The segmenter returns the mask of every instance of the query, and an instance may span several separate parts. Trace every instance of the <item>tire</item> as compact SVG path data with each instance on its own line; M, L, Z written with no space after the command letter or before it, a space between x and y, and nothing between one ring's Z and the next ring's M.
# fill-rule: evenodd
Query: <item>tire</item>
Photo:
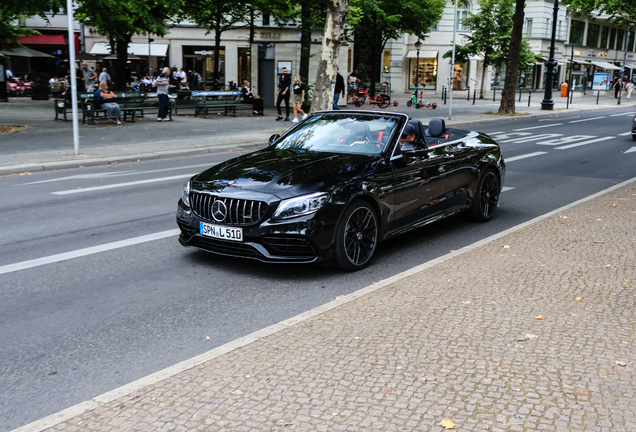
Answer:
M412 99L411 101L410 99L406 102L406 106L408 107L412 107L413 105Z
M380 96L383 101L379 103L380 108L387 108L390 104L390 98L388 95L384 94L380 95Z
M500 182L495 172L491 169L487 169L482 175L478 182L469 212L469 215L472 220L479 222L486 222L493 218L498 207L500 192Z
M437 104L433 104L432 109L436 109L437 108Z
M367 266L370 262L374 254L377 247L379 235L379 229L377 216L375 210L366 202L362 200L357 200L350 204L345 211L337 227L334 245L334 263L337 268L347 271L357 271Z
M355 107L361 107L364 103L364 98L360 98L356 99L355 104L354 102Z
M418 102L418 103L415 104L415 108L418 109L420 109L422 105Z
M632 138L635 142L636 140L636 132L632 133Z

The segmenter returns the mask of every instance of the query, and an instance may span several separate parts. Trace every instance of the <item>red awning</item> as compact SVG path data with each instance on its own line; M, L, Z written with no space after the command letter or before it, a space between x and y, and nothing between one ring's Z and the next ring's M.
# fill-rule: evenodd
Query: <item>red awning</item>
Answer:
M67 47L68 45L66 37L66 34L41 34L27 37L22 37L18 38L18 42L24 45L39 45L54 46ZM75 47L76 55L80 50L80 39L78 34L75 34Z

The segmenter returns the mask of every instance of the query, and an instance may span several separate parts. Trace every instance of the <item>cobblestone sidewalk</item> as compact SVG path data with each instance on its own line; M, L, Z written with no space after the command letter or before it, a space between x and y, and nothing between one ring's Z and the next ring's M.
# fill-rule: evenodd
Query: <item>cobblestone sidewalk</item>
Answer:
M456 431L636 431L636 268L636 182L616 186L611 192L557 213L480 246L450 256L438 264L230 352L107 403L48 429L56 431L401 431L442 431L441 421L452 420Z

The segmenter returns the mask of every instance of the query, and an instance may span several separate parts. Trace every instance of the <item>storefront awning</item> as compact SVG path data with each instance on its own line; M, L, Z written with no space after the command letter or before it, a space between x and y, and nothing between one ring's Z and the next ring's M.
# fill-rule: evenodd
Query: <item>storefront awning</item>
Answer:
M556 62L560 65L565 65L566 63L566 62L555 59ZM540 60L545 63L547 63L549 60L547 58L543 57L541 57Z
M626 62L625 67L632 69L636 69L636 64L634 63L627 63Z
M19 47L12 51L0 51L0 54L3 54L7 56L27 57L32 58L40 58L38 57L47 58L54 58L54 56L44 53L28 48L23 47Z
M621 70L621 68L616 66L612 64L607 62L597 61L592 61L591 63L596 66L607 70Z
M25 37L19 37L17 41L21 44L30 45L60 45L64 46L67 45L65 40L64 35L58 34L57 35L51 34L41 34Z
M148 44L131 43L128 47L127 54L136 56L147 57L148 55ZM111 53L109 44L102 42L96 42L91 49L90 54L97 55L110 55ZM168 44L163 44L153 43L151 44L150 52L151 56L165 57L168 49Z
M422 59L436 59L438 55L438 51L420 51L419 54L419 58ZM417 52L418 51L409 51L406 57L407 58L416 58L418 57Z
M573 62L576 63L586 65L591 65L591 63L587 61L578 59L573 59Z

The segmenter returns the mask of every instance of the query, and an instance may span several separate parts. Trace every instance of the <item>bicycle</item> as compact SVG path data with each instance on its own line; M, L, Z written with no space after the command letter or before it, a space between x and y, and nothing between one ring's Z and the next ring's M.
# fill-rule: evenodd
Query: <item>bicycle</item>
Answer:
M390 104L390 97L386 94L380 94L376 93L372 99L367 90L369 86L361 83L358 92L358 96L355 102L355 106L359 108L364 104L367 98L368 98L370 104L377 104L381 108L387 108ZM388 82L384 84L388 86Z
M414 92L411 97L406 103L407 107L415 106L416 109L424 108L428 108L437 109L437 103L433 103L429 102L424 103L422 100L424 90L424 86L421 90L419 101L417 97L418 86L416 86Z

